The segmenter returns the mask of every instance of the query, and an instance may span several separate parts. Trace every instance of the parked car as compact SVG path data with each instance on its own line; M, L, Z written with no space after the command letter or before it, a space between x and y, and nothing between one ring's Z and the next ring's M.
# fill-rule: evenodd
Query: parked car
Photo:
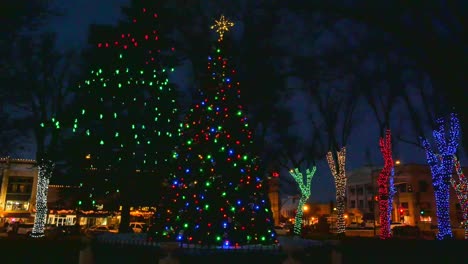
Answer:
M146 223L140 222L132 222L131 221L130 226L132 229L134 233L140 233L145 232L147 231L147 227Z
M107 233L118 233L118 230L108 226L104 225L99 225L101 226L93 226L87 229L86 234L91 235L97 235Z
M374 221L375 220L366 220L368 221L363 222L363 227L366 228L374 228L374 225L377 229L379 227L378 223L377 226Z
M12 223L14 224L10 224L7 229L7 233L10 235L27 235L29 236L32 232L32 231L34 224L32 223L24 224L26 223Z
M421 234L420 229L416 226L404 225L400 225L398 226L394 226L394 228L392 228L393 237L404 239L416 239L421 238Z
M361 225L356 222L351 222L348 226L348 228L352 229L356 229L361 227Z
M18 223L14 224L10 224L7 229L7 231L8 235L17 235L30 236L32 232L34 225L34 223ZM51 227L46 225L44 229L45 234L46 233L48 232L52 229Z
M74 236L79 235L82 233L81 228L81 226L73 225L69 225L71 226L58 226L53 229L50 233L55 235L64 236Z
M30 235L32 232L34 224L32 223L25 224L23 223L18 225L17 234L19 235L23 235L30 236Z
M396 227L403 226L407 226L403 223L397 222L392 222L390 225L390 229L392 230Z
M290 232L289 228L286 227L276 226L275 225L274 229L277 235L288 235Z

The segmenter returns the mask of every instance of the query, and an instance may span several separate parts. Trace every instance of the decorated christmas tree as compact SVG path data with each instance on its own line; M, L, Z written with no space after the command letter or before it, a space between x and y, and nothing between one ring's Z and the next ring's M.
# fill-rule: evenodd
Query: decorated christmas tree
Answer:
M222 16L213 27L219 35L218 41L213 46L213 52L208 58L207 76L200 90L201 100L191 108L182 126L181 139L182 143L175 149L174 156L177 164L173 177L167 182L168 188L159 215L161 221L155 231L159 239L176 240L186 244L213 245L228 247L250 244L273 244L277 241L273 226L273 220L263 175L258 165L259 161L253 150L254 146L252 130L249 126L246 113L241 104L239 83L236 79L236 71L230 66L228 57L230 42L224 39L226 32L234 25Z
M81 149L84 158L90 159L88 163L92 173L89 177L102 177L102 181L109 181L117 187L114 191L105 191L111 195L118 193L122 207L121 229L129 224L129 202L138 191L131 187L131 182L144 182L150 185L160 184L168 167L167 163L171 158L173 148L176 143L175 138L178 134L178 95L175 88L169 84L168 74L171 70L162 66L173 50L167 41L161 42L160 33L163 29L158 27L157 1L147 7L129 9L127 13L132 13L135 17L127 24L122 23L118 28L126 31L115 35L114 39L97 43L97 50L93 53L91 74L79 87L76 98L80 104L77 115L72 117L73 132L81 136ZM154 175L153 179L143 179L141 175L150 175ZM155 200L159 194L154 194Z

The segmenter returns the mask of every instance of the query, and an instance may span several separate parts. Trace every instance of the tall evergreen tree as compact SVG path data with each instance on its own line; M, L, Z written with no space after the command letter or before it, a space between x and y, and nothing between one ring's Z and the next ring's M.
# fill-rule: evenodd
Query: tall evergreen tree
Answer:
M264 178L258 164L259 160L253 151L254 147L252 130L247 121L247 116L240 99L239 83L236 79L236 70L229 65L230 40L223 40L224 35L233 24L222 16L213 27L219 35L218 42L213 46L212 53L208 58L207 72L200 93L202 99L191 108L183 123L181 136L182 142L173 153L177 163L175 174L167 183L168 191L164 198L163 207L159 215L161 222L154 232L159 232L159 237L190 244L228 246L251 244L272 244L276 242L276 235L273 228L273 220L269 202L263 182Z
M178 95L174 86L169 83L168 76L170 69L163 67L175 51L170 45L170 41L162 41L161 35L168 31L158 23L159 17L158 10L160 1L145 1L146 6L136 5L126 9L126 13L133 16L128 24L122 22L116 30L123 30L112 39L97 43L97 49L92 53L90 76L78 86L77 97L81 105L76 116L72 117L73 130L76 134L81 135L83 158L89 154L90 165L103 173L97 173L93 177L103 176L103 181L111 181L118 187L113 191L119 193L122 210L120 230L127 231L130 218L129 209L132 196L135 191L130 186L136 181L144 181L149 185L158 185L168 166L166 162L170 159L178 129ZM140 175L147 175L154 172L154 179L142 179ZM112 35L115 31L111 30L107 35Z

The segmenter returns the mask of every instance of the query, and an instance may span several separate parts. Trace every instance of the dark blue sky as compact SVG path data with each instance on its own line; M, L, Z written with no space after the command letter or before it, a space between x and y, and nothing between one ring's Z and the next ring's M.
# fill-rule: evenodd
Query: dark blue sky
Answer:
M59 34L58 45L65 49L74 48L81 49L87 42L87 33L90 23L112 24L116 22L120 16L120 6L129 1L123 0L82 0L78 1L58 0L58 5L65 11L65 16L52 19L46 28ZM366 150L370 151L373 164L383 164L378 147L378 128L373 114L368 107L362 106L358 110L359 122L349 140L347 155L347 169L352 170L367 163ZM326 201L334 198L334 190L332 177L329 170L324 161L319 164L312 185L312 200ZM309 101L303 94L297 94L284 103L294 108L298 122L297 133L306 139L312 130L308 124L300 121L306 119ZM397 143L395 158L404 163L425 163L425 155L423 151L412 145ZM190 67L187 65L177 68L177 74L171 79L183 89L189 89L190 84L187 77ZM318 51L338 41L328 31L317 37L313 48ZM401 106L396 110L401 114L405 114L405 108ZM295 47L304 50L310 49L310 47ZM341 27L348 27L347 23L341 23ZM285 172L280 177L290 177ZM295 82L291 81L290 86L297 86ZM284 45L290 45L286 39ZM349 40L356 43L355 39Z

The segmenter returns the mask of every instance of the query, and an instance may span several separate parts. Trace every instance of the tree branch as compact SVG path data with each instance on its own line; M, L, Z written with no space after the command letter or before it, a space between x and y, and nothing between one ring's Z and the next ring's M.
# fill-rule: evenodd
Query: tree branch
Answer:
M412 145L422 149L424 149L422 145L420 143L406 139L398 135L394 135L395 139L396 139L404 143Z

